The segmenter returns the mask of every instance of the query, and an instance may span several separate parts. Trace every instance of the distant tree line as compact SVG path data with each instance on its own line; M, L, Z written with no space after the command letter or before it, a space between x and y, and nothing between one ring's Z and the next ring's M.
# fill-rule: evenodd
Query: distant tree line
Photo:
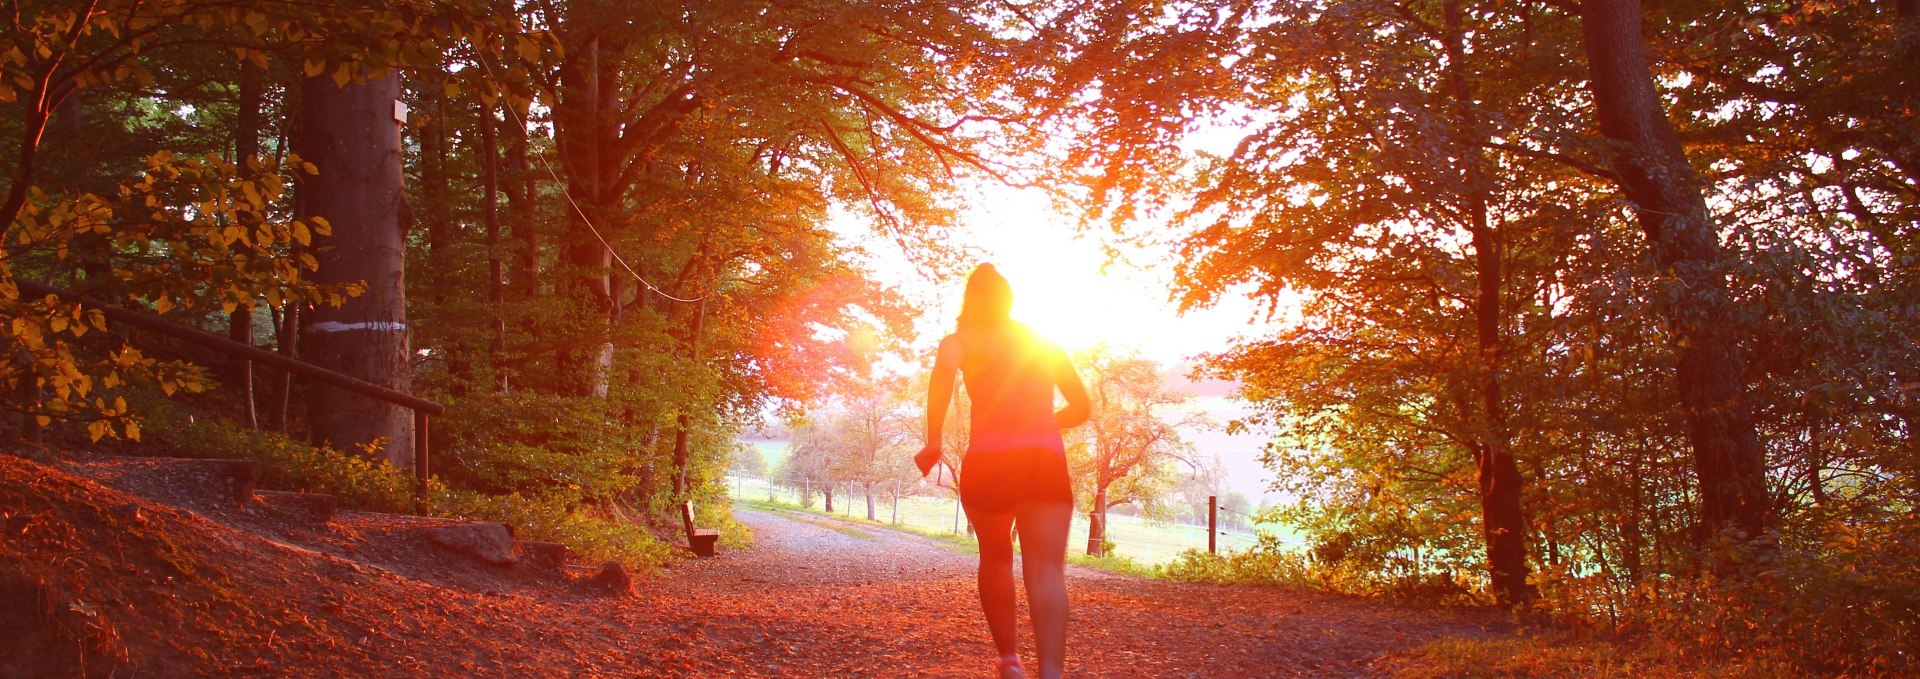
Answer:
M1104 526L1109 509L1127 506L1135 515L1165 521L1180 519L1205 521L1207 496L1237 497L1224 492L1225 477L1216 457L1201 458L1185 439L1182 430L1213 425L1202 417L1177 409L1192 397L1168 389L1160 364L1133 353L1099 345L1072 355L1086 383L1092 404L1089 425L1064 432L1069 471L1079 503L1091 523L1087 554L1104 554ZM847 488L861 493L869 520L877 520L875 496L927 493L911 461L922 442L925 386L906 379L877 377L852 387L792 429L788 455L769 478L801 488L801 502L810 506L817 492L826 510L833 511L836 488ZM943 444L951 464L964 476L969 405L963 389L956 399ZM742 453L735 458L735 469L747 474L754 471L758 453ZM1246 497L1238 495L1234 506L1241 512L1250 511ZM951 495L951 488L930 491Z

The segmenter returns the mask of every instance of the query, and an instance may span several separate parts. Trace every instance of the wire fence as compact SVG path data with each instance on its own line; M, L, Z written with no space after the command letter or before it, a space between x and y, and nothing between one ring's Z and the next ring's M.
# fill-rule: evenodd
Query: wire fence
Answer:
M865 520L931 535L971 536L971 529L952 490L919 482L890 481L867 486L851 483L787 482L766 478L736 475L727 477L727 491L733 498L753 503L767 503L858 520ZM1104 551L1149 566L1172 561L1187 549L1206 551L1210 545L1204 508L1194 520L1156 521L1109 511ZM1241 551L1257 543L1259 533L1277 534L1283 542L1295 541L1291 533L1274 526L1257 523L1252 515L1216 506L1218 519L1215 538L1217 552ZM1085 554L1088 546L1088 516L1078 515L1069 534L1069 554Z

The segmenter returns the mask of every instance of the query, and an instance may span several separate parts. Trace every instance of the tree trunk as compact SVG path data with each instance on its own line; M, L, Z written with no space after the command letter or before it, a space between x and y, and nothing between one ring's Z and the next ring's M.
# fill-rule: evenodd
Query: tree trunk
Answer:
M242 179L254 180L253 162L259 155L259 130L263 96L262 91L261 73L250 66L243 65L239 80L238 107L235 134L234 158ZM256 408L252 361L236 357L229 360L230 378L237 390L243 419L249 428L256 429L260 426ZM253 346L253 306L245 305L229 313L229 339L249 346Z
M1698 176L1689 165L1661 103L1648 66L1641 30L1642 13L1638 0L1588 0L1581 5L1591 87L1602 133L1614 143L1612 162L1621 190L1635 206L1641 227L1662 270L1662 310L1670 324L1678 356L1676 377L1700 488L1702 538L1712 537L1733 529L1748 539L1759 537L1771 524L1770 501L1766 490L1764 453L1750 415L1727 274L1732 262L1723 251L1702 194Z
M1512 452L1501 382L1504 364L1502 285L1504 279L1500 235L1490 220L1488 179L1485 173L1480 124L1466 78L1463 13L1457 0L1445 3L1447 76L1459 133L1465 141L1457 151L1464 166L1462 185L1474 253L1478 292L1474 308L1479 365L1480 421L1476 435L1481 444L1473 448L1478 475L1478 487L1492 590L1501 604L1510 606L1533 598L1533 588L1527 583L1528 567L1526 562L1527 520L1522 503L1522 479Z
M603 40L595 36L585 39L582 53L569 55L561 68L562 94L554 108L556 142L566 165L570 202L568 241L562 255L569 269L564 290L576 300L577 310L592 316L578 326L583 336L557 356L564 379L579 380L576 395L607 396L614 350L610 335L621 309L612 287L613 253L604 239L612 236L605 227L619 198L610 187L617 172L619 131L615 123L618 93L616 59L602 58Z
M331 224L332 234L313 239L320 266L313 279L322 284L366 283L365 292L338 307L316 306L302 329L305 358L313 364L402 392L411 391L404 281L405 231L409 221L402 191L401 137L394 106L401 93L397 75L339 88L325 75L303 81L301 155L319 170L300 184L302 217L323 217ZM312 384L308 400L313 440L345 451L378 442L384 446L375 456L403 468L412 464L411 419L408 409L321 384Z
M688 467L690 463L690 418L682 413L677 420L678 429L672 462L674 474L676 496L686 491ZM704 298L698 310L692 319L688 331L689 359L696 364L701 360L701 342L706 305Z
M270 309L270 319L274 324L276 351L287 358L297 358L297 346L302 315L299 311L302 303L290 300L283 301L281 309ZM272 387L268 408L269 428L283 434L291 434L290 409L293 382L292 374L283 370L275 370L267 380ZM288 141L299 121L300 89L289 82L284 86L281 116L275 150L276 163L283 162L288 151ZM304 190L296 190L293 201L296 214L304 214ZM303 249L295 243L292 248L296 253Z
M865 486L866 514L867 521L877 521L873 491L871 484Z
M824 500L824 510L826 514L831 514L833 510L833 492L830 485L823 490Z
M420 195L424 202L413 210L419 222L427 228L427 266L416 273L415 288L427 290L435 308L444 309L448 303L450 286L460 279L453 273L462 268L455 247L462 238L454 212L455 195L469 195L452 189L457 174L452 168L451 157L454 147L449 100L445 93L448 64L443 62L434 69L431 77L422 78L416 84L422 100L432 108L429 121L420 137L421 156L418 164L421 178ZM449 391L456 396L468 393L473 383L474 355L470 344L465 342L448 342L438 350L445 362Z
M481 162L483 193L483 208L489 269L488 289L489 313L492 317L488 361L492 376L493 389L497 392L505 392L504 373L499 365L505 350L505 318L503 314L505 295L504 267L500 250L500 226L498 210L498 169L499 161L493 107L483 103L480 110Z
M512 108L516 115L507 121L510 125L510 170L507 197L512 231L516 241L516 266L511 275L511 286L516 292L517 300L524 302L538 298L539 258L538 209L535 201L537 176L529 158L529 133L526 127L526 112Z
M269 406L269 428L283 434L289 434L289 407L291 399L292 374L283 370L271 372L270 384L274 385L271 394ZM284 306L284 311L271 310L278 353L289 358L297 358L297 331L301 318L298 302L287 301Z
M1106 486L1101 486L1096 489L1092 507L1089 513L1089 528L1087 550L1089 556L1099 557L1105 555L1105 538L1107 519Z

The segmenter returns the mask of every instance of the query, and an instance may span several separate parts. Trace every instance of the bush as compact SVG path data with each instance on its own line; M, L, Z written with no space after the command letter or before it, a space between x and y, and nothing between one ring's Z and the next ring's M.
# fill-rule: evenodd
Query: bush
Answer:
M150 437L170 447L195 456L228 459L255 460L262 462L262 484L278 489L335 495L346 506L381 512L411 512L414 484L412 477L382 461L298 442L278 433L243 429L219 418L196 418L174 404L156 401L142 402L142 419L149 422Z
M1907 517L1889 522L1858 525L1835 523L1821 527L1821 543L1762 552L1719 547L1715 558L1733 558L1739 570L1725 577L1705 577L1672 589L1632 623L1710 660L1733 660L1755 655L1779 657L1816 672L1910 675L1920 672L1920 521Z
M449 409L466 416L438 418L434 439L438 451L433 470L453 486L494 494L546 494L563 491L585 498L610 498L634 486L639 480L627 471L635 451L648 449L635 433L643 428L621 425L605 400L573 398L530 393L463 395Z
M1114 554L1110 550L1106 556L1070 555L1068 561L1073 564L1145 578L1158 578L1164 575L1162 568L1145 565L1130 557ZM1113 544L1108 542L1109 550Z
M174 448L205 457L258 460L263 463L263 484L278 489L333 494L347 507L390 513L408 513L414 510L414 478L382 461L297 442L277 433L247 430L215 418L193 418L172 404L155 402L145 405L153 436ZM577 508L577 489L541 494L490 494L449 487L437 477L425 488L420 509L429 514L495 521L513 526L518 537L562 543L591 561L617 560L637 569L650 569L670 559L671 548L641 526L595 517Z
M1167 577L1178 581L1223 584L1244 584L1301 587L1341 593L1433 602L1478 604L1485 603L1485 596L1476 590L1474 581L1449 572L1409 573L1383 573L1371 567L1370 563L1335 557L1332 550L1322 548L1304 552L1283 545L1276 536L1261 533L1255 545L1245 550L1212 555L1198 550L1187 550L1163 568Z
M1854 524L1836 522L1804 528L1807 535L1789 544L1736 546L1723 542L1711 548L1703 561L1723 564L1719 573L1650 579L1624 591L1604 574L1542 573L1537 580L1543 596L1536 606L1569 626L1634 637L1659 653L1690 665L1731 668L1773 666L1796 668L1790 674L1858 674L1911 675L1920 672L1920 521L1911 516Z
M499 522L513 526L518 537L561 543L591 561L617 560L631 567L649 570L669 560L673 549L642 526L595 517L573 508L566 499L551 497L525 497L518 494L492 495L450 489L435 482L426 500L429 513Z
M1168 579L1185 582L1299 586L1316 586L1320 581L1305 554L1282 547L1273 536L1261 534L1256 545L1246 550L1217 554L1192 549L1184 551L1173 561L1162 567Z

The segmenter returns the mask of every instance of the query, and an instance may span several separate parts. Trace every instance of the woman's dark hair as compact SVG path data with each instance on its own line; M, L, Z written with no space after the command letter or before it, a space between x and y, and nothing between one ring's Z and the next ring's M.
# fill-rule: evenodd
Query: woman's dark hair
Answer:
M1009 322L1012 303L1012 293L1009 283L992 264L980 264L969 276L958 321L959 328L999 326Z

